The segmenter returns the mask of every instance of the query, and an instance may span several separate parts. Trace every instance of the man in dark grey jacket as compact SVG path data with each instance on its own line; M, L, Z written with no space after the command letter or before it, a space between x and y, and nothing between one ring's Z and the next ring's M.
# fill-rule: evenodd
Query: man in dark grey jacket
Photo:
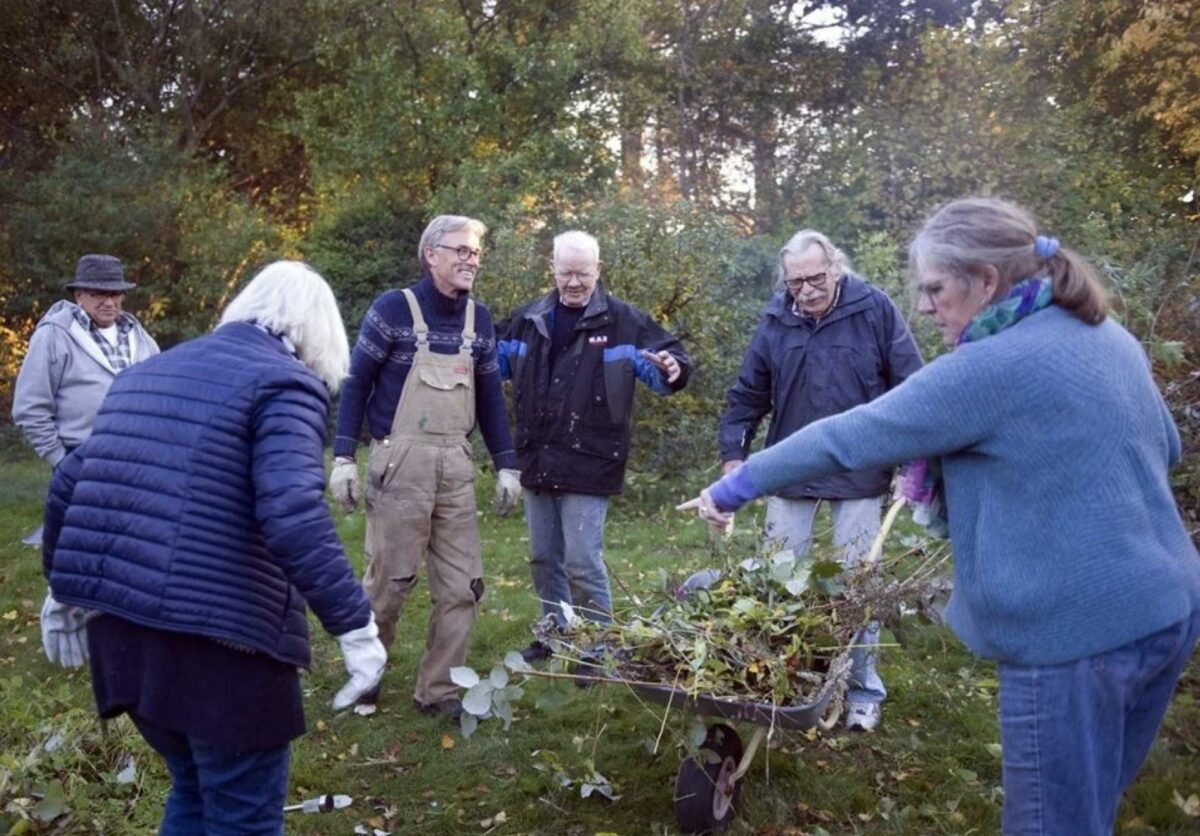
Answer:
M781 250L779 266L782 289L766 306L734 386L729 391L719 433L720 454L726 474L745 459L762 418L772 414L765 445L771 446L807 424L870 401L898 385L922 365L919 352L908 327L890 297L851 272L847 257L820 232L805 230L795 234ZM767 500L766 535L802 556L809 549L814 518L821 500L830 502L834 526L833 539L844 565L850 568L865 558L879 529L882 500L890 484L891 472L882 470L844 474L797 486ZM875 653L867 649L878 642L878 625L871 625L860 638L851 674L846 725L866 731L877 727L886 690L875 671Z

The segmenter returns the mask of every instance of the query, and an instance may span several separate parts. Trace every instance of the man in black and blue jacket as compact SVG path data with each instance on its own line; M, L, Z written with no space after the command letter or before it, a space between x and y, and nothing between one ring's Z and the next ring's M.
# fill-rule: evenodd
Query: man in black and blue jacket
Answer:
M635 384L639 380L659 395L669 395L685 387L692 362L680 342L639 309L610 295L600 283L599 245L593 236L572 230L555 238L553 268L556 287L542 298L519 308L498 328L501 376L511 380L516 424L516 448L530 536L532 579L545 616L563 620L562 602L573 606L582 616L606 622L611 618L611 598L603 554L603 529L609 496L621 492L629 449ZM550 650L536 641L524 653L530 662L548 656Z

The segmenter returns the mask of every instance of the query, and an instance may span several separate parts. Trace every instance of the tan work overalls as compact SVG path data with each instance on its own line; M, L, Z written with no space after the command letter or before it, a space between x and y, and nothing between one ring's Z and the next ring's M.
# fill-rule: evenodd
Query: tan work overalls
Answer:
M362 584L372 604L382 643L389 648L395 637L395 625L416 582L419 566L425 558L432 605L427 640L414 695L418 702L429 705L458 695L458 688L450 681L449 668L463 665L482 587L481 548L477 525L473 462L467 436L475 422L474 373L471 347L474 340L475 304L467 301L461 344L457 354L440 354L430 351L427 326L414 293L404 290L416 334L416 351L387 437L372 442L368 462L366 499L367 517L365 552L367 567Z

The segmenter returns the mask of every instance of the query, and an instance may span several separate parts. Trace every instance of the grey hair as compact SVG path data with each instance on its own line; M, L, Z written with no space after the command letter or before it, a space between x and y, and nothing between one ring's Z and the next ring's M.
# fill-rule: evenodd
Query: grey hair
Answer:
M598 240L593 236L580 230L570 230L555 236L553 243L553 257L556 262L564 249L573 249L581 252L588 256L591 260L598 264L600 259Z
M481 238L487 234L488 228L484 223L476 219L465 216L451 215L441 215L434 218L427 226L421 236L418 247L418 258L422 269L428 266L424 255L427 248L433 248L439 245L442 239L446 234L466 229Z
M848 274L852 268L850 261L844 252L834 245L826 235L815 230L807 229L796 232L780 250L778 260L778 284L782 287L786 278L784 259L787 254L799 255L815 244L821 249L837 280Z
M225 308L219 321L221 325L233 322L255 322L273 333L285 336L295 346L299 359L335 393L348 373L350 352L345 329L334 294L324 279L308 265L297 261L277 261L262 269Z
M1037 223L1031 213L1016 204L993 198L964 198L943 205L927 220L909 247L910 271L917 277L931 269L941 269L965 282L980 281L987 266L995 268L1000 280L996 299L1015 283L1034 276L1051 279L1054 302L1084 322L1097 325L1107 316L1107 295L1094 269L1079 253L1061 246L1046 259L1036 253Z

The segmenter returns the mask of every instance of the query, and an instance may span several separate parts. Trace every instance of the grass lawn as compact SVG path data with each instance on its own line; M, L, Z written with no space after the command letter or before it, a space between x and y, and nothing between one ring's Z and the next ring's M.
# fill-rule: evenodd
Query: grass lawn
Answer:
M345 677L335 642L315 626L313 671L304 679L309 733L293 744L290 801L325 793L348 793L355 801L345 810L319 815L290 814L288 834L351 834L359 825L397 834L674 834L673 785L688 717L672 712L656 751L663 711L612 685L580 690L567 683L530 680L510 731L490 719L468 740L450 722L422 717L411 708L411 689L426 634L427 595L422 584L402 622L380 709L370 717L333 713L327 704ZM758 757L744 780L735 834L957 834L998 832L1001 800L995 667L970 656L945 629L914 623L905 625L907 644L886 651L880 668L890 692L881 729L871 734L781 735ZM163 767L124 718L103 729L93 716L87 672L62 672L43 659L37 621L44 590L38 551L19 542L39 521L47 473L34 458L12 452L0 466L0 825L0 833L154 834L169 783ZM1122 807L1120 833L1200 834L1200 663L1193 662L1147 764ZM524 521L496 518L487 510L480 516L488 589L474 635L469 664L482 672L529 640L529 624L538 611L530 589ZM629 589L647 589L659 568L682 573L708 566L712 554L700 524L665 509L648 513L619 501L610 510L606 546L612 569ZM337 515L341 535L360 571L364 519ZM614 782L619 799L582 798L580 780L594 770ZM560 764L570 785L534 765L550 760ZM749 549L752 520L738 519Z

